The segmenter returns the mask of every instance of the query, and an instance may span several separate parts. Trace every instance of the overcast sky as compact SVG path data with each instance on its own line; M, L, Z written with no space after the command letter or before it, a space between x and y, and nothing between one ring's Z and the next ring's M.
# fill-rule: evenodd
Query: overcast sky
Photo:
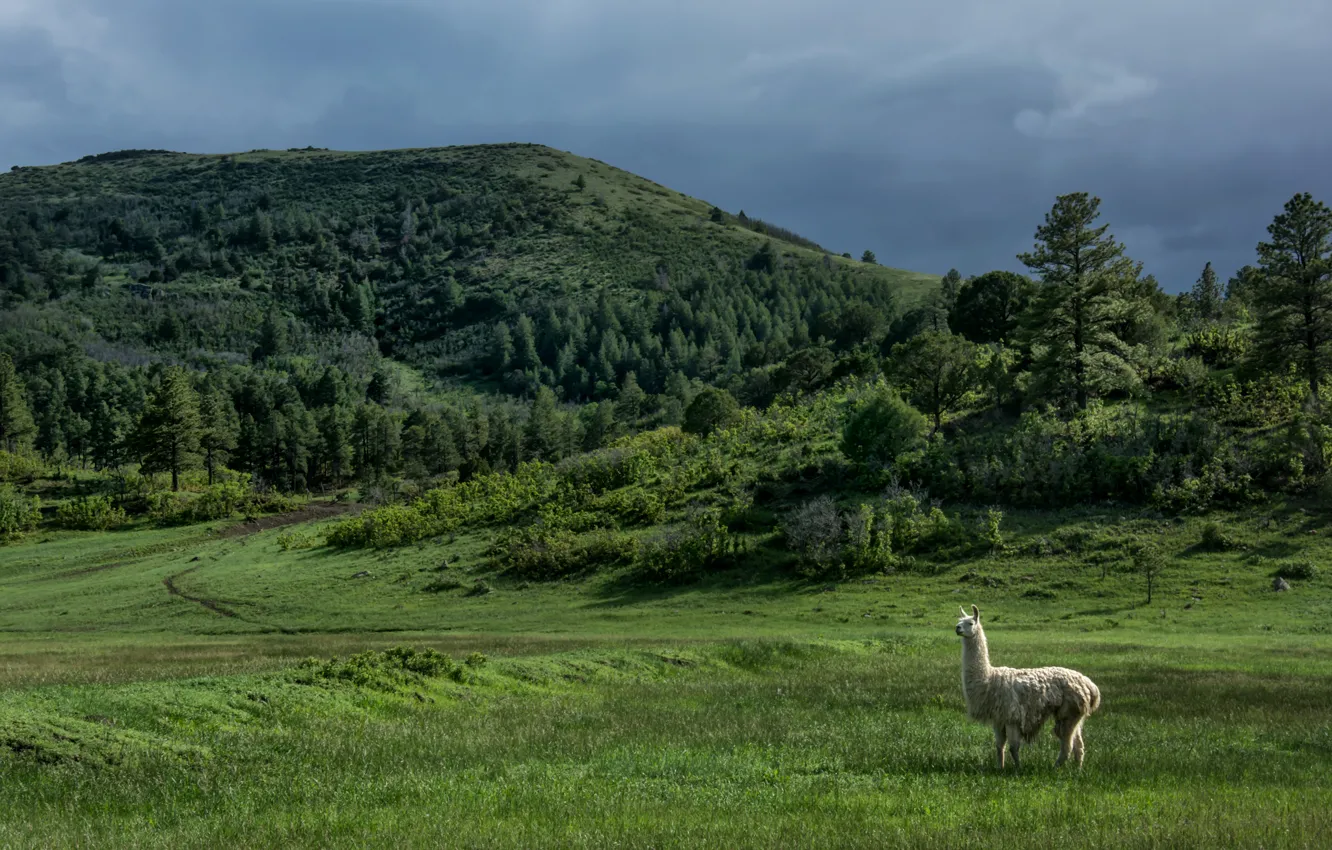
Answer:
M1188 288L1207 259L1225 276L1249 261L1273 214L1298 190L1332 203L1332 3L1327 0L932 0L189 0L0 0L0 166L46 164L128 147L214 152L308 145L346 150L528 140L598 158L719 205L782 224L839 252L873 249L884 264L934 273L1014 268L1057 193L1086 190L1103 198L1103 219L1170 291Z

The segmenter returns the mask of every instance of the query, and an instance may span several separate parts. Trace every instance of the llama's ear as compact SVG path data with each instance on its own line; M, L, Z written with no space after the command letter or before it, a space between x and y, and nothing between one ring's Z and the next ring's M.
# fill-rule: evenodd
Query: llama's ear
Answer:
M977 606L973 605L972 608L973 616L978 623L980 619L980 612Z
M965 619L968 615L964 608L960 607L959 605L959 609L961 616L961 617Z

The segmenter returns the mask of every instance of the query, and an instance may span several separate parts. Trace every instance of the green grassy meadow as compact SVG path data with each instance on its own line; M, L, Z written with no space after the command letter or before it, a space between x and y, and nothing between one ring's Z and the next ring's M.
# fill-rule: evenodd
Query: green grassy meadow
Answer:
M1271 592L1272 563L1293 558L1325 563L1326 530L1317 514L1285 509L1259 517L1218 516L1241 548L1199 552L1200 520L1161 520L1103 512L1013 515L1006 552L843 582L803 581L782 570L720 573L686 586L643 587L613 575L529 584L489 572L479 534L373 553L286 548L278 541L305 526L228 533L226 524L103 533L49 532L0 548L0 847L546 847L952 847L969 840L1006 848L1052 842L1086 847L1321 847L1332 830L1331 593L1323 575ZM1086 725L1087 763L1081 773L1053 768L1057 746L1047 729L1018 774L993 768L990 731L964 719L955 620L959 603L983 607L995 664L1075 666L1099 683L1105 703ZM1149 537L1169 558L1150 607L1141 578L1111 556L1117 540ZM438 650L458 662L421 673L397 668L383 656L349 662L358 653L397 646Z

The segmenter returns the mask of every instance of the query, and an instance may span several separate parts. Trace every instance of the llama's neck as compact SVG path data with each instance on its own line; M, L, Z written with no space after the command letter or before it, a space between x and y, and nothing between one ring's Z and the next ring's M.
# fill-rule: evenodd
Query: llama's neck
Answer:
M991 671L987 642L983 631L978 626L972 638L964 638L962 642L962 680L968 703L972 703L972 697L982 691L987 686Z

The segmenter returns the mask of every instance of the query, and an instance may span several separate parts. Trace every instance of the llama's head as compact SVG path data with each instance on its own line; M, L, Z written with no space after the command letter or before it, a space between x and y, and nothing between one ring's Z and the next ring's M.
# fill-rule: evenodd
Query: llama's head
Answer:
M964 638L970 639L976 636L981 630L979 609L973 605L971 614L968 614L964 609L960 608L960 619L955 628L956 634Z

